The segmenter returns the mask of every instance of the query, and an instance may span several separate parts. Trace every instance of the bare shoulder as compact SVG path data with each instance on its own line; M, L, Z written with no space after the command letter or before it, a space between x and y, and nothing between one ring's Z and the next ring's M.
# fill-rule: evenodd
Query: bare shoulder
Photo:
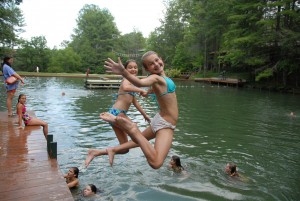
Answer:
M151 75L143 79L147 79L157 83L164 83L164 78L163 77L156 74L151 74Z
M17 105L17 112L18 110L22 111L23 107L23 105L19 103Z

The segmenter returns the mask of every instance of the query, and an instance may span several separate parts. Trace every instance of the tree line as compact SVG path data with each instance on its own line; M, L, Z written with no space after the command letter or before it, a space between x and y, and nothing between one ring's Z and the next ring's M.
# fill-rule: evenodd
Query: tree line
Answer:
M36 66L39 66L41 71L52 72L85 72L87 68L91 68L91 73L104 73L103 63L106 58L110 57L115 59L119 56L124 60L135 59L139 62L142 53L148 50L155 50L164 58L168 74L176 76L181 72L192 72L196 75L203 76L209 72L219 73L223 71L248 74L250 80L258 82L266 82L282 86L299 87L300 63L300 3L296 0L175 0L165 1L165 12L160 26L155 28L146 39L141 32L134 30L128 34L121 34L116 25L110 11L92 4L86 4L79 12L77 23L70 41L63 41L59 48L48 49L45 36L36 36L27 41L18 37L24 24L23 14L14 0L5 0L1 3L0 14L0 41L1 45L0 50L1 55L11 54L15 57L14 68L24 71L34 71Z

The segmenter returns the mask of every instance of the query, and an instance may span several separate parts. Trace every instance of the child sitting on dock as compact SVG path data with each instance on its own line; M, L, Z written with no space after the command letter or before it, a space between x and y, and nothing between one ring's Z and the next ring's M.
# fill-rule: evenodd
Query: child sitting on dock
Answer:
M68 173L64 175L64 177L66 180L67 185L69 188L78 187L79 185L79 178L78 180L79 169L77 167L73 167L69 169Z
M138 94L146 95L147 91L140 88L136 87L129 82L126 78L124 78L121 83L115 102L108 112L113 115L116 116L121 116L125 118L129 119L127 115L126 115L128 110L132 103L135 106L139 112L143 115L146 121L150 123L150 119L149 117L145 112L137 100L135 96ZM128 136L125 131L121 129L113 124L111 124L112 127L120 144L122 144L126 142L128 142ZM127 72L134 76L137 76L138 72L138 68L137 64L135 60L128 60L125 64L125 68ZM125 150L121 150L120 154L124 154L128 153L129 149ZM94 150L89 150L90 153Z
M144 67L151 75L143 79L140 79L126 71L119 57L117 64L110 57L105 63L105 68L110 72L123 75L127 79L136 86L141 87L152 87L152 91L156 97L160 111L155 115L151 122L151 126L147 127L143 132L140 131L135 123L126 118L119 116L115 116L109 113L101 113L100 118L117 126L129 135L132 140L118 146L100 150L90 150L85 162L86 166L97 156L108 154L110 165L112 166L115 153L116 154L122 153L126 150L137 147L140 147L145 155L149 165L154 169L160 168L163 164L172 145L172 143L174 132L178 118L178 110L177 99L175 91L176 87L174 82L170 78L166 77L164 70L164 63L155 51L150 51L143 54L142 61ZM155 138L154 146L148 141Z
M18 122L19 127L17 128L23 128L22 125L22 119L24 122L25 126L42 126L43 128L43 132L46 139L47 139L48 131L48 124L45 122L37 118L32 117L27 113L25 104L26 102L26 95L24 94L20 94L18 98L17 108Z

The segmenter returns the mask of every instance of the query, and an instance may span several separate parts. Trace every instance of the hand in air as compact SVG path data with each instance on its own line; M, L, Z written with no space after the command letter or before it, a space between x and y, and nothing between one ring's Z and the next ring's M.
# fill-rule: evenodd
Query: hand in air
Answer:
M105 65L103 66L107 69L106 72L108 73L112 73L122 75L122 74L125 69L125 68L122 63L120 57L118 57L118 63L114 62L113 60L109 58L105 61Z

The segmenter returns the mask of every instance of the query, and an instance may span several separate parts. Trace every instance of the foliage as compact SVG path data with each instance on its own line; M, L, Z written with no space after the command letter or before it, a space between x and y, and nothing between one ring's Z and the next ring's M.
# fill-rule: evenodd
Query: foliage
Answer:
M166 69L165 72L168 77L177 78L180 76L181 71L177 69Z
M255 81L257 81L257 82L263 79L269 78L273 76L273 72L272 68L267 68L269 69L266 69L260 73L255 77Z
M80 10L78 19L77 20L77 26L75 29L75 33L72 37L72 40L69 45L80 57L82 61L82 68L90 67L91 73L94 73L96 69L103 65L103 61L107 58L109 52L110 52L114 49L116 45L115 38L119 36L119 32L114 22L114 18L111 14L107 9L101 9L97 6L92 4L90 5L86 5Z
M1 0L0 3L0 53L1 57L4 55L13 55L14 52L12 50L15 46L17 43L18 37L18 33L22 32L24 30L20 29L24 26L24 19L20 9L16 6L15 1L16 0Z
M216 0L212 1L204 0L171 0L165 1L165 13L160 26L154 29L146 40L141 32L134 30L130 33L121 35L110 12L106 9L101 9L95 5L85 5L80 11L71 41L64 41L60 50L55 49L51 50L46 47L47 40L43 37L33 37L30 41L17 40L18 27L22 26L22 15L12 0L5 0L1 2L0 15L0 30L1 54L8 53L16 55L15 65L17 69L33 71L37 65L42 71L61 72L85 72L88 67L92 73L104 73L103 62L108 57L115 59L120 56L124 62L128 59L136 59L140 66L140 58L143 52L149 50L155 50L163 59L166 67L173 67L166 70L170 76L175 77L181 72L197 72L201 76L218 76L221 71L245 73L252 76L259 72L255 79L285 85L292 82L298 87L300 67L300 14L300 3L296 0L266 0L262 1L252 0ZM14 50L16 44L18 49Z
M40 71L46 71L46 70L48 66L50 55L50 49L47 48L47 42L45 37L44 36L40 36L38 37L32 37L30 41L22 40L19 41L19 47L16 53L15 66L18 66L20 70L33 71L35 71L37 65L38 66L39 66Z
M71 47L67 47L67 48L59 50L54 50L52 51L52 55L49 63L48 72L84 72L87 70L81 68L81 60L80 56L76 53L74 51Z

